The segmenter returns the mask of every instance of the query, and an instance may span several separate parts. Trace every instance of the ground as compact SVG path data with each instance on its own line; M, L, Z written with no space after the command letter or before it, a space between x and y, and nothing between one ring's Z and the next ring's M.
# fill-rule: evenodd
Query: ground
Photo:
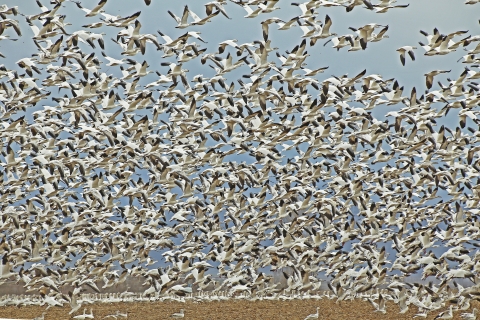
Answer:
M399 307L391 302L387 304L387 314L378 313L368 301L357 300L353 301L343 301L338 304L333 300L324 299L318 300L307 300L277 301L241 301L237 300L195 303L191 301L186 303L176 302L111 303L98 303L85 306L88 313L92 307L95 319L101 319L110 314L114 314L117 310L123 313L128 312L128 320L149 320L168 319L171 314L185 308L185 319L287 319L291 320L298 319L303 319L308 315L316 312L316 306L320 307L319 314L319 319L339 319L343 320L352 319L358 320L365 319L379 320L384 319L411 319L419 310L412 304L406 314L398 314ZM40 316L47 307L33 306L23 307L7 306L0 308L0 318L29 319ZM73 316L83 313L83 307L73 315L68 314L71 307L67 306L63 308L53 307L46 310L45 320L73 319ZM461 319L460 314L467 311L456 311L453 319ZM441 311L437 311L429 314L428 319L432 319ZM472 305L479 308L479 304L475 301Z

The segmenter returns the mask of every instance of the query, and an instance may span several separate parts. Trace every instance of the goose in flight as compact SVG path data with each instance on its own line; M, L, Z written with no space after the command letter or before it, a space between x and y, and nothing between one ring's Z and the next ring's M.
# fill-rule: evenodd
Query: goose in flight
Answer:
M14 29L18 36L22 36L22 34L18 20L10 19L5 19L2 21L0 21L0 36L8 27L12 27Z
M324 46L330 42L332 42L333 46L332 47L337 49L338 52L340 49L349 45L352 47L356 46L355 45L353 36L350 34L348 35L343 35L339 37L333 37L324 43Z
M374 23L370 23L363 26L357 29L352 27L348 28L355 32L359 35L360 43L362 50L365 50L367 47L367 42L373 39L372 35L375 28L380 27L388 27Z
M105 52L103 51L102 50L102 55L104 58L108 60L108 62L107 66L116 66L123 65L125 60L126 59L117 59L107 56Z
M332 22L331 18L327 15L325 17L325 22L320 32L315 34L310 37L310 46L314 45L318 39L322 39L327 38L331 36L337 36L336 32L335 34L330 32L330 28L332 24Z
M412 50L417 49L416 47L408 46L404 46L399 48L396 51L400 53L400 60L403 66L405 66L405 53L408 53L412 61L415 61L414 51Z
M426 85L427 89L431 89L433 84L433 81L434 77L440 74L447 73L448 73L452 70L445 71L447 70L434 70L430 72L423 75L426 77Z
M382 6L378 6L374 5L374 11L377 13L384 13L388 12L388 10L395 8L406 8L410 5L408 4L404 5L400 5Z
M275 18L270 18L265 20L261 22L262 30L264 41L266 41L268 40L268 36L269 24L276 22L275 23L282 21L278 18L274 17Z
M376 310L374 311L382 312L380 313L386 314L386 308L385 299L384 299L382 294L379 294L378 302L377 304L374 300L370 299L369 300L372 304Z
M248 14L243 17L246 18L253 18L257 17L261 12L262 14L262 9L259 7L258 7L254 10L248 5L244 4L246 5L241 6L246 10L247 13Z
M454 306L450 305L448 310L444 311L437 315L434 319L453 319L453 307Z
M385 301L394 301L405 314L412 303L425 315L457 299L457 313L465 312L476 295L475 286L450 288L458 279L475 281L480 269L477 239L480 232L478 184L480 169L478 138L480 73L477 65L456 64L420 74L420 81L425 81L427 93L414 86L409 96L403 96L405 81L363 71L354 76L337 74L321 80L326 58L306 49L320 39L332 36L330 13L320 22L315 11L336 6L365 8L381 13L395 7L395 0L318 0L298 2L298 15L284 21L274 16L251 23L257 32L251 43L223 39L206 47L195 38L205 35L213 41L208 27L203 33L188 32L188 25L202 25L227 8L228 0L208 0L205 17L199 17L181 3L175 7L183 13L172 25L187 29L172 39L164 34L141 34L141 12L123 17L102 12L106 1L90 0L103 7L82 12L68 1L53 0L50 9L38 2L25 18L34 34L23 32L23 39L1 49L15 51L17 63L0 64L0 107L1 161L0 226L8 236L0 239L0 282L20 282L28 292L40 292L39 299L0 298L0 304L71 305L70 318L89 319L93 315L80 308L93 301L145 300L184 299L200 300L231 299L231 293L247 299L294 299L320 288L319 271L330 277L328 297L339 301L357 298L371 299L371 312L386 312ZM479 36L460 31L445 35L436 30L426 35L427 56L447 54L475 42L464 61L476 63ZM330 38L335 49L366 50L367 43L385 39L388 28L369 24L347 34ZM15 10L21 15L21 1L16 10L0 5L0 41L17 32L19 39L26 21L15 21ZM139 275L149 284L140 296L129 292L107 296L99 293L98 281L104 280L103 289L120 285ZM277 37L296 25L301 33L285 54L274 47ZM237 0L236 4L258 10L257 15L274 11L281 1ZM268 274L258 268L285 269L286 288L283 292ZM439 282L405 284L404 277L414 274L437 277ZM212 66L218 74L191 76L186 64L209 70ZM109 26L117 44L99 42ZM433 247L448 250L440 257L421 253ZM33 54L16 49L23 41L33 43ZM145 51L147 41L163 52L157 55ZM195 296L188 285L213 291ZM438 79L448 72L453 75L444 87ZM161 261L152 261L150 254L155 251L163 252ZM243 20L242 8L231 12ZM106 319L121 318L121 314L112 312ZM318 310L306 319L322 318ZM223 281L214 281L213 274L227 278ZM393 105L396 111L378 112ZM93 289L96 294L83 294L84 289ZM70 19L69 9L80 17ZM271 34L274 22L280 31ZM85 24L93 14L95 23ZM432 91L435 79L440 87Z
M33 74L32 70L36 72L37 74L41 74L40 70L39 69L35 64L35 62L33 59L29 58L25 58L21 59L16 62L18 66L24 69L25 69L26 73L31 77L33 76Z
M191 10L189 9L188 11L190 16L191 16L194 21L194 22L191 23L191 25L203 25L211 21L212 18L218 15L218 14L222 11L218 10L208 15L204 18L201 18L195 13Z
M7 254L3 254L5 255L2 257L2 261L0 265L0 279L7 279L13 276L19 276L14 272L12 272L13 267L12 263L8 261L8 257ZM10 147L6 148L11 150L11 148Z
M6 5L4 4L0 6L0 15L3 19L7 19L6 16L8 15L12 15L17 16L19 12L18 11L18 6L10 7L10 8Z
M270 13L276 10L280 9L280 7L275 7L275 4L280 0L267 0L266 2L262 2L258 4L258 6L262 11L262 13Z
M387 24L377 35L376 33L372 33L372 39L369 41L373 42L377 42L381 40L390 37L385 33L388 31L389 27Z
M308 2L304 3L291 3L291 5L298 6L302 12L301 18L305 18L314 17L317 13L315 10L315 5L311 2Z
M91 10L83 7L82 6L80 2L75 2L78 7L86 13L85 17L92 17L102 12L105 12L103 8L107 2L107 0L100 0L98 4L92 9Z
M190 26L190 23L188 23L188 18L190 11L188 7L188 5L185 5L181 19L169 10L167 11L178 24L176 27L177 28L181 29L186 28Z
M206 11L207 16L213 15L212 14L214 9L216 9L222 13L223 15L229 19L231 19L227 14L223 6L223 3L225 2L217 1L212 1L205 4L204 4Z
M357 6L365 5L366 8L370 10L374 9L373 8L372 4L367 0L351 0L351 2L343 6L347 7L346 8L346 12L350 12Z
M297 22L298 24L299 17L295 17L285 22L285 21L280 19L277 21L274 22L278 25L278 30L287 30L298 25L294 23Z
M232 39L230 40L226 40L219 43L218 52L218 54L222 54L225 50L227 46L230 46L237 49L239 48L238 43L237 45L238 40L236 39Z

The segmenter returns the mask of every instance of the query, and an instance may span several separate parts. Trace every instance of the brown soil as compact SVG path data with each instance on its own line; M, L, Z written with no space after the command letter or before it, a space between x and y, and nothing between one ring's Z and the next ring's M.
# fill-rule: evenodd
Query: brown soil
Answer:
M235 300L219 302L207 302L197 303L190 301L185 303L175 302L112 303L85 305L88 313L92 307L95 319L101 319L110 314L114 314L117 310L123 313L128 312L128 320L168 319L172 313L178 312L181 308L185 309L185 319L290 319L303 319L308 315L316 312L316 306L320 307L320 314L319 319L339 319L343 320L352 319L372 319L376 320L387 319L411 319L419 310L412 304L406 314L398 314L399 307L391 302L387 303L387 314L378 313L368 301L357 300L353 301L343 301L338 304L333 300L323 299L318 300L268 301L247 301ZM53 307L46 310L46 307L34 306L22 307L9 306L0 308L0 318L29 319L39 316L46 311L45 320L73 319L73 316L83 313L83 307L73 315L69 315L70 307ZM446 308L430 313L427 319L432 319ZM467 311L455 311L453 319L461 319L460 314ZM472 306L479 308L479 304L475 301Z

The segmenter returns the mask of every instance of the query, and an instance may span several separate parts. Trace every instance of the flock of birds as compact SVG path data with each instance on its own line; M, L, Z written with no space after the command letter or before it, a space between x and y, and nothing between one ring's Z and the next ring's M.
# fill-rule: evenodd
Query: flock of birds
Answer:
M339 301L361 297L369 299L378 312L386 313L386 299L396 302L402 314L414 305L422 317L454 301L458 305L437 317L450 320L454 310L468 310L471 300L479 300L480 170L479 68L480 36L462 30L443 35L438 29L422 33L427 39L420 44L426 58L466 49L461 71L435 70L425 74L425 88L414 88L407 94L402 83L359 69L354 75L320 76L329 66L308 70L308 49L322 40L337 50L373 50L374 43L388 38L388 27L374 23L351 29L352 34L332 34L329 14L320 21L317 9L342 6L349 12L358 7L380 13L409 7L394 0L315 0L291 4L298 14L287 21L272 16L261 22L262 37L251 43L239 43L236 39L221 41L215 53L202 47L210 39L196 29L215 19L233 19L227 5L244 7L248 19L277 11L280 0L212 1L205 4L205 14L183 7L183 13L168 11L179 29L189 29L176 39L159 30L155 35L142 33L141 10L126 17L107 14L104 0L92 8L80 2L53 0L49 5L37 0L38 14L27 15L18 7L0 6L0 40L32 42L39 51L17 60L15 68L0 65L1 171L0 200L0 282L20 282L28 292L39 294L40 303L49 307L70 304L72 314L83 308L81 296L88 287L97 293L125 282L130 277L140 277L145 280L143 298L158 299L165 295L188 296L208 289L228 295L272 299L286 293L315 296L324 280L331 290L324 296ZM300 28L304 34L286 54L275 49L268 33L276 26L279 31ZM183 64L188 63L214 69L212 77L191 76ZM72 30L64 9L89 21L81 30ZM415 45L397 48L403 66L407 55L415 61ZM401 106L381 120L373 116L374 109ZM228 75L237 68L247 74L229 84ZM148 52L156 51L158 65L149 64L143 57ZM148 74L156 74L154 83L142 84ZM425 282L413 282L405 278L419 274ZM104 29L117 34L113 39L104 39ZM441 73L450 76L447 82L434 81ZM274 270L284 278L282 283L274 280ZM440 123L446 119L458 119L448 125ZM476 319L476 312L464 318Z

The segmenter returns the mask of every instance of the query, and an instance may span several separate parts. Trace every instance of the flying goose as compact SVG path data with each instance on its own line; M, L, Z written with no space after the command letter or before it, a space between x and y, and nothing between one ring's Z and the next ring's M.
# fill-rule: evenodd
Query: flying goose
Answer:
M452 70L445 71L447 70L434 70L426 74L424 74L426 78L426 87L430 90L433 84L433 81L434 77L440 74L444 73L448 73Z
M404 5L399 5L383 6L379 6L373 5L375 13L384 13L388 12L388 10L395 8L406 8L410 5L408 4Z
M190 23L188 23L188 18L190 11L187 5L185 5L182 16L181 18L178 17L169 10L167 11L178 24L176 27L177 28L181 29L186 28L190 26Z
M103 8L107 2L107 0L100 0L98 4L92 9L91 10L86 8L82 7L80 2L76 2L74 1L78 7L86 13L85 17L92 17L102 12L104 12Z
M412 50L416 49L416 47L408 46L405 46L398 48L396 51L400 53L400 60L403 66L405 66L405 53L409 53L408 54L412 60L413 61L415 61L414 51Z
M440 313L433 319L453 319L453 307L454 306L450 305L448 310Z
M378 301L378 303L377 304L374 300L370 299L369 300L372 304L376 310L374 311L382 312L380 313L386 314L386 307L385 300L382 295L383 294L379 294Z
M213 9L215 9L222 13L226 18L231 19L227 14L223 6L224 2L218 1L212 1L205 4L204 4L207 16L208 16L212 15L213 11Z
M191 25L203 25L208 22L210 22L212 18L218 15L221 11L219 10L208 15L204 18L201 18L192 11L189 9L188 11L190 16L193 18L194 22L191 23Z

